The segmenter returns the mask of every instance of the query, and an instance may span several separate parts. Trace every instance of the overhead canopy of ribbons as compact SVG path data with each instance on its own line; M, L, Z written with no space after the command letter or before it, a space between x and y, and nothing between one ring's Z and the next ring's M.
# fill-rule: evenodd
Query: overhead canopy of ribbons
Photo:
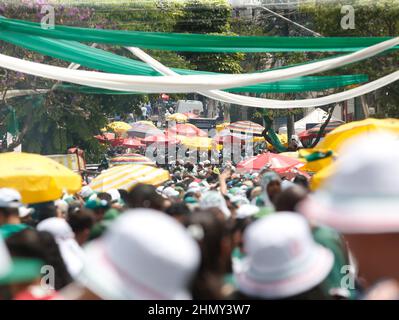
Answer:
M338 68L392 50L399 50L399 38L365 38L347 37L343 38L269 37L231 36L142 32L80 28L57 25L54 29L43 29L38 23L15 20L0 17L0 39L18 46L55 58L75 63L102 72L92 71L74 70L26 61L0 54L0 67L68 83L57 87L63 90L104 94L124 94L165 92L172 93L181 93L196 92L217 100L244 105L265 108L276 108L311 107L338 102L370 92L395 81L399 78L399 71L361 86L336 94L314 99L296 100L275 100L241 96L231 92L251 92L255 93L276 92L280 93L310 91L318 91L361 84L368 81L368 75L306 76ZM131 46L152 49L204 52L306 52L310 51L327 52L352 52L352 53L316 61L308 62L299 65L247 74L233 75L181 69L169 69L140 50ZM99 49L88 46L79 42L91 42L125 46L143 61L134 60Z

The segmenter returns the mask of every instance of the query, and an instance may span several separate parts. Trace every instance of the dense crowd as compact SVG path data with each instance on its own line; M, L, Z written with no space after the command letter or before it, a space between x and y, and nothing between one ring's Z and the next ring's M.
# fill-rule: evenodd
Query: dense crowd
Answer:
M321 189L314 193L310 192L308 179L299 173L292 179L283 178L267 167L258 172L238 172L233 165L216 165L208 161L194 163L178 161L170 169L172 179L158 187L139 183L129 191L114 189L103 192L94 192L88 184L75 195L66 194L56 201L24 206L17 190L0 188L0 299L9 299L278 299L375 299L399 297L396 245L399 240L398 233L399 221L397 213L398 203L399 149L396 140L378 135L374 140L358 141L340 155L337 171Z

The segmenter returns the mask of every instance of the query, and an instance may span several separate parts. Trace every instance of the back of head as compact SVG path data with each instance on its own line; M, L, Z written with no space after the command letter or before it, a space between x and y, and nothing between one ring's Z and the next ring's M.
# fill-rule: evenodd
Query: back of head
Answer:
M294 185L294 186L288 188L284 190L279 194L276 196L275 203L275 207L276 211L296 211L296 207L301 201L305 199L308 194L307 190L302 187L298 185Z
M87 210L79 210L69 214L68 217L67 221L70 226L71 226L72 230L75 234L80 232L86 229L90 229L94 224L95 220L95 218L92 212Z
M129 208L150 208L156 210L163 210L164 206L164 200L162 196L158 194L155 187L151 185L143 184L138 184L131 189L128 194L128 204Z

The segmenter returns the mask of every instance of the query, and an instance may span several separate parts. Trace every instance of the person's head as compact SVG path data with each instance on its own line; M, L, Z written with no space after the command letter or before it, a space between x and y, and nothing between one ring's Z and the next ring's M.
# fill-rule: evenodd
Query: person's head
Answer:
M164 208L164 198L157 192L155 187L151 185L143 184L138 184L132 188L129 192L128 197L128 204L129 208L150 208L156 210L162 211Z
M113 202L112 201L112 197L109 193L105 192L99 192L97 195L97 197L98 199L107 201L109 203Z
M180 203L173 203L170 207L165 210L166 214L167 214L179 221L179 222L184 223L191 211L190 210L186 203L182 202L178 202Z
M248 226L244 234L244 250L246 255L240 268L236 273L237 284L240 292L246 296L261 299L292 299L300 296L303 299L315 298L322 299L329 298L321 294L323 290L318 290L319 285L326 279L332 269L334 258L333 252L314 242L310 228L305 218L295 213L286 212L261 218ZM320 296L313 296L316 292Z
M132 299L136 300L145 299L159 299L164 300L189 298L188 287L200 263L200 252L197 244L189 235L182 225L164 213L150 209L136 209L127 211L113 223L102 237L89 243L85 248L86 257L83 271L77 280L84 285L87 291L102 299Z
M297 184L301 186L307 190L309 190L309 182L307 178L303 175L299 174L297 175L296 175L293 181L293 183Z
M269 199L273 202L275 198L281 191L281 179L278 174L272 171L267 171L262 175L261 180L261 184L263 192L267 192L266 193Z
M12 223L16 223L20 222L19 214L19 210L22 206L20 193L17 190L9 188L0 188L0 225Z
M199 203L199 207L204 210L208 209L215 208L219 210L223 213L225 219L227 219L231 217L231 213L227 206L226 200L225 200L223 195L220 192L216 191L207 191L209 192L205 192L201 198Z
M67 202L61 199L59 199L55 201L54 204L56 208L58 218L59 217L66 218L68 213L69 206Z
M47 232L42 232L32 229L27 229L14 234L6 239L6 244L10 252L11 256L21 258L29 258L38 259L44 263L42 264L53 266L55 274L54 281L54 289L58 290L66 286L72 282L72 279L62 258L61 254L53 236Z
M96 197L91 199L87 200L84 206L85 209L91 210L94 214L95 220L96 222L100 222L104 217L105 213L110 207L110 203L106 200L102 200Z
M276 211L296 211L296 207L299 203L305 199L308 194L308 191L299 185L295 185L293 186L288 188L284 190L279 194L276 197L274 202Z
M199 210L190 215L187 222L187 228L190 233L197 241L201 250L201 263L199 273L194 285L193 294L193 299L214 299L221 298L221 292L222 278L224 274L231 270L231 266L232 238L225 221L218 218L216 214L210 210Z
M83 262L84 256L82 250L76 241L75 236L71 228L65 219L55 217L53 218L49 218L42 221L37 225L37 230L49 232L54 238L57 244L64 262L66 266L68 271L71 275L73 277L77 276L80 272L83 266Z
M44 220L49 218L56 217L57 217L57 208L52 200L49 202L38 203L30 205L34 210L32 216L36 223L39 223Z
M90 188L92 187L87 186L83 186L80 192L79 193L79 194L85 202L86 201L94 194L94 191Z
M67 221L75 235L75 238L79 245L83 245L89 238L90 234L90 231L94 224L95 220L95 216L91 211L85 210L79 210L74 212L69 215Z
M391 278L399 282L399 258L397 254L397 245L399 245L399 185L398 181L399 171L399 143L396 136L377 134L356 138L340 149L340 157L331 168L332 175L323 182L321 187L317 190L298 206L299 211L315 224L326 225L333 228L342 233L347 241L350 251L355 259L362 285L366 287L384 278Z

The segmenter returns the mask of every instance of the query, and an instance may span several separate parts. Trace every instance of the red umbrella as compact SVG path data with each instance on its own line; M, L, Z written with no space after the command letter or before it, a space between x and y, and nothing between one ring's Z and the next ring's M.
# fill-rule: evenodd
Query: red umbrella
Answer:
M115 134L113 133L102 133L104 134L94 136L94 138L98 139L101 142L109 141L115 139Z
M254 156L242 161L237 164L237 170L244 171L252 171L250 170L259 171L267 166L272 170L278 173L285 173L290 171L293 169L297 169L305 165L297 159L268 152L258 155L259 156Z
M138 140L139 139L130 138L126 138L128 139L123 139L122 146L129 148L135 148L144 146L145 145Z
M167 135L162 134L162 135L153 136L149 136L142 140L144 143L149 144L155 143L166 144L176 144L180 143L180 140L176 139L171 136L172 137L165 136Z
M316 138L323 124L319 124L314 127L308 130L302 132L298 135L301 140L304 139L311 139ZM339 121L331 121L326 127L324 131L323 136L332 131L336 128L343 124L345 122L337 120Z
M174 126L166 130L166 135L181 135L191 137L195 136L206 137L209 135L204 131L191 124L187 123L183 124L177 124Z

